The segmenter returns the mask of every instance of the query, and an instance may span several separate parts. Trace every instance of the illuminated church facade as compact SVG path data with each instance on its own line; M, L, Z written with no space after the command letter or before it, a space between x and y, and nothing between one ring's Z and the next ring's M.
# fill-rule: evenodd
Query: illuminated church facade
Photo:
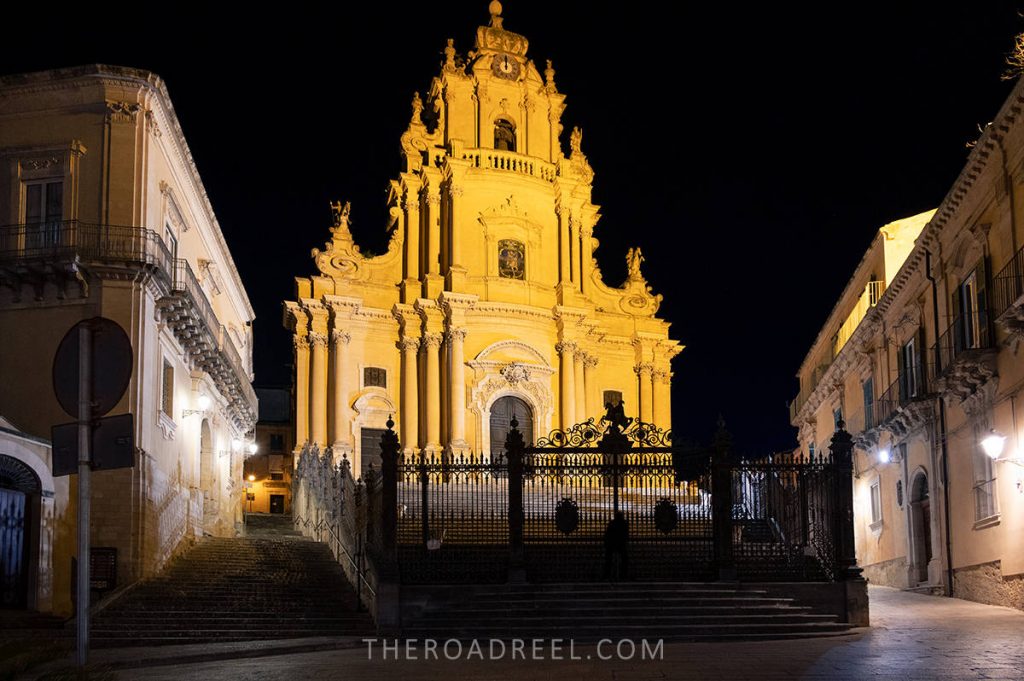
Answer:
M357 475L373 460L382 427L392 414L405 452L454 453L499 451L513 415L528 439L602 415L606 403L622 400L627 414L663 428L671 428L671 361L683 347L669 336L669 324L656 315L661 301L642 276L640 249L628 251L628 279L620 288L606 286L594 257L599 209L591 200L594 173L582 149L582 132L571 131L567 156L561 142L565 96L557 90L550 60L541 72L527 56L528 39L504 29L500 3L491 2L491 23L478 29L474 51L461 57L449 39L441 69L424 97L414 96L409 126L401 137L403 171L389 183L388 251L378 256L362 255L349 230L349 204L334 204L330 241L313 252L316 274L296 279L295 300L284 302L285 325L294 333L296 448L309 444L349 458Z

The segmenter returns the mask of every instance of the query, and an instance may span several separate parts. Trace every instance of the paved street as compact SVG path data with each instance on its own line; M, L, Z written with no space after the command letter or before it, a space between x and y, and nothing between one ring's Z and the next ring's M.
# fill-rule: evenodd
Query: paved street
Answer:
M233 681L241 679L436 679L457 677L459 681L506 679L576 679L620 681L658 679L817 679L835 681L850 679L950 680L975 679L1024 679L1024 613L1010 609L908 593L882 587L870 587L873 626L872 630L831 639L765 642L665 644L663 660L639 660L619 660L600 661L593 646L574 650L580 660L509 660L469 660L447 661L439 649L439 660L395 660L392 654L383 662L378 647L370 660L365 647L339 650L121 671L118 678L147 680L188 678ZM422 658L425 650L419 645L417 655ZM569 650L563 647L562 657L569 658ZM605 646L603 655L615 650Z

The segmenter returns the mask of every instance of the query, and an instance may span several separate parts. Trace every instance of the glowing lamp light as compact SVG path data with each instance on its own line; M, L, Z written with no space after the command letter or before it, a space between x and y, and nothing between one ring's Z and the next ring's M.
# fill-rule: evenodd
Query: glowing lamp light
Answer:
M250 455L254 455L257 453L258 449L258 445L254 442L253 442L248 445L248 451Z
M250 474L247 479L251 482L255 481L255 476L254 474Z
M998 459L1002 453L1005 445L1006 437L993 430L981 442L982 448L986 455L993 459Z
M198 407L200 411L207 411L211 405L211 401L210 397L204 394L205 395L200 395L197 401Z
M888 448L879 450L878 454L878 458L879 462L884 464L891 462L891 452Z
M233 450L237 451L241 449L242 445L242 443L240 439L236 438L232 440L231 445Z

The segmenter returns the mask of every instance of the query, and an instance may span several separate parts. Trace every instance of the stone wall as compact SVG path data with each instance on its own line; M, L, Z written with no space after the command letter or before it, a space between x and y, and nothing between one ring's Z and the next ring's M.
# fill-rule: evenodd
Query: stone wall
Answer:
M996 561L957 569L954 572L954 596L960 598L987 604L1011 607L1024 610L1024 574L1006 576L1002 574L1000 562Z
M861 566L863 571L863 577L871 584L903 588L908 587L907 576L907 564L906 557L901 557L879 562L871 565Z

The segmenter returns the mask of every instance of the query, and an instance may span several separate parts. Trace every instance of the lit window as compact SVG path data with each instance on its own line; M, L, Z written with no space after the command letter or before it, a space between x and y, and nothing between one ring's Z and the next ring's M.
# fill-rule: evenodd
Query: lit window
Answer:
M387 388L387 373L384 368L374 367L366 367L364 370L364 387L376 387Z
M174 376L174 369L170 362L165 359L163 362L162 381L161 409L166 416L173 419Z

